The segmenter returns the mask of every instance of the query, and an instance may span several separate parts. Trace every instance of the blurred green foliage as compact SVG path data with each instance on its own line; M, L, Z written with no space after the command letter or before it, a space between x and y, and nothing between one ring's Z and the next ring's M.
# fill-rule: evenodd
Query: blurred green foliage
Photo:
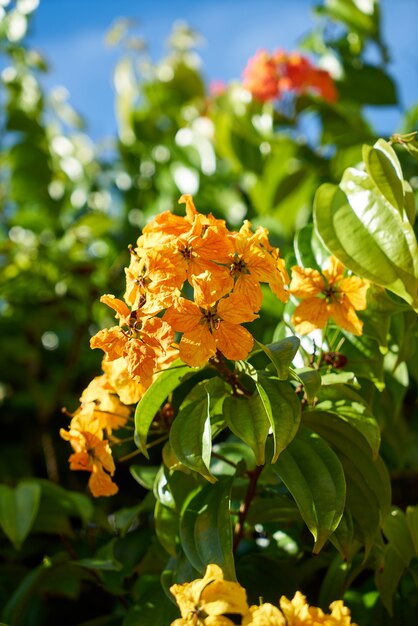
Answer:
M397 86L387 71L389 52L381 39L379 5L373 1L367 14L352 0L326 0L317 10L317 26L303 42L303 49L319 58L336 73L339 100L333 105L307 93L277 106L255 102L240 84L232 84L216 95L210 93L197 62L198 36L185 26L175 28L169 39L169 54L156 64L149 61L143 41L131 33L131 22L122 19L108 35L108 43L120 46L121 54L114 77L119 136L111 146L93 144L62 88L46 94L41 82L48 65L24 39L32 5L17 0L6 7L0 21L0 257L1 401L2 421L0 509L1 540L0 591L1 619L11 626L65 625L94 626L166 626L178 615L165 590L173 579L188 580L199 566L199 545L175 561L179 516L194 489L195 504L231 493L232 478L220 481L215 489L183 472L157 472L158 454L153 451L150 465L118 466L119 496L95 503L84 493L85 477L67 471L68 445L59 439L59 428L68 424L61 407L74 411L80 393L100 368L100 355L89 350L89 337L113 318L98 301L102 293L123 291L123 269L129 262L128 244L134 242L146 220L167 209L176 211L180 194L195 193L198 209L225 218L231 227L240 226L244 218L267 227L290 265L295 261L313 267L321 262L321 245L312 232L313 199L320 184L329 183L316 198L319 204L327 189L343 195L338 185L346 168L362 161L363 143L372 144L378 139L363 114L363 106L397 104ZM252 504L254 533L242 541L236 564L237 575L255 597L277 600L277 585L284 594L298 587L323 606L345 591L355 619L361 625L410 624L417 613L418 547L417 505L418 435L415 411L418 373L415 357L416 316L405 304L378 293L363 319L369 330L361 340L347 334L344 349L353 373L361 383L361 401L370 405L382 431L381 453L391 476L394 507L376 547L376 528L364 528L366 553L353 540L353 520L346 514L332 540L316 559L311 559L308 533L294 504L273 486L273 470L262 474L263 493ZM261 341L281 340L285 335L281 318L290 319L292 304L280 307L266 295L256 337ZM395 146L406 180L410 180L408 228L412 233L417 170L412 142L407 151L400 140ZM255 466L252 452L240 442L224 441L217 449ZM362 518L362 507L374 508L365 495L352 491L353 517ZM307 433L287 454L302 459L311 444ZM418 130L418 108L406 112L403 133ZM182 535L194 534L195 517L182 517ZM299 505L297 490L290 472L283 481ZM238 506L244 489L237 479L232 498ZM335 473L335 454L327 447L329 473ZM260 549L263 532L274 538L267 550ZM307 419L311 427L322 413L320 405ZM377 51L379 59L373 66L367 61L369 49ZM377 472L371 460L364 460L363 472ZM396 193L396 182L380 193ZM354 547L346 562L340 554ZM303 518L310 529L317 522ZM378 507L369 516L379 516Z

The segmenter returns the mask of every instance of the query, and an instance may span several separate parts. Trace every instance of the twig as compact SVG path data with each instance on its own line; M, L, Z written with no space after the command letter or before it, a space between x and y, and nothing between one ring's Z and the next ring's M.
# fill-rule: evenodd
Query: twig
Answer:
M240 508L238 519L234 531L233 552L235 553L243 537L245 523L251 503L256 493L257 482L264 466L262 465L255 468L250 474L250 479L245 499Z

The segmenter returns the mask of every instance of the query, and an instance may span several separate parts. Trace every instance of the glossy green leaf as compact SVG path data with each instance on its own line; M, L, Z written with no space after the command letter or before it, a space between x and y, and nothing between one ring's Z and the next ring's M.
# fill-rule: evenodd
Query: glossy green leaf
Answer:
M154 513L155 531L158 540L167 552L172 556L176 556L179 530L179 516L177 512L161 503L160 501L157 501L155 507Z
M417 289L418 283L418 247L412 227L407 218L403 219L397 210L389 204L377 189L366 172L350 168L345 172L340 188L330 184L325 184L320 187L315 197L314 210L315 226L320 237L329 250L352 271L384 287L402 297L416 309L418 305Z
M298 435L280 456L273 469L283 481L295 500L302 517L314 538L314 552L318 553L340 522L344 510L346 489L344 474L340 461L335 453L321 437L307 429L303 428Z
M148 458L147 443L148 432L157 412L166 398L182 381L185 376L196 371L184 364L178 359L170 368L160 373L152 384L146 391L136 408L135 415L135 423L136 443L143 454Z
M388 472L385 465L380 457L373 459L371 449L364 436L348 422L331 413L326 414L314 410L304 413L304 423L322 436L336 451L343 467L347 486L347 508L351 512L355 525L355 536L363 541L368 552L371 548L376 532L388 514L391 498L391 487Z
M294 239L294 247L297 264L302 267L307 268L312 268L320 270L329 256L329 252L323 245L313 227L313 223L309 223L297 232Z
M155 466L148 466L132 465L128 468L133 478L143 487L148 490L152 490L155 480L159 468Z
M324 386L338 384L349 384L356 388L360 388L359 384L354 373L349 371L339 371L337 372L332 372L325 374L321 374L321 385Z
M190 469L199 473L211 482L215 482L216 478L211 473L209 469L211 456L212 443L212 439L209 408L210 404L210 397L206 390L202 388L202 395L200 399L190 403L181 406L170 430L170 442L173 452L181 463Z
M296 435L299 427L301 416L301 409L300 402L291 385L276 378L271 377L258 373L256 385L258 393L273 434L274 450L271 462L275 463L282 451L286 448Z
M223 404L223 415L226 423L232 432L249 446L255 454L257 465L262 465L265 461L265 445L269 431L270 423L263 401L257 390L252 396L240 398L233 396L226 397Z
M41 489L39 485L34 482L22 481L14 489L5 485L0 485L0 525L7 536L18 550L29 533L35 520L39 507L41 495Z
M396 154L392 147L383 139L379 139L372 147L367 145L363 146L363 158L367 172L377 188L386 199L393 206L399 211L401 216L404 209L404 193L402 169Z
M346 561L350 561L353 555L354 543L354 528L352 516L349 510L346 507L341 520L338 526L330 538L331 543L336 547L342 557Z
M340 384L325 386L318 395L318 401L315 406L314 411L323 413L332 413L349 423L361 433L370 446L374 456L377 457L378 452L380 445L380 429L378 424L369 407L361 396L348 386ZM324 415L322 419L327 419Z
M321 386L321 376L317 370L309 367L304 367L291 371L292 378L300 383L304 387L307 398L309 403L313 403Z
M205 571L206 566L210 563L215 563L223 569L225 578L231 580L235 580L235 570L232 549L232 527L229 509L230 505L230 496L233 478L223 478L213 485L207 485L187 500L181 514L180 523L180 537L182 548L193 567L201 573Z
M277 342L266 345L264 345L256 340L255 342L267 356L277 370L277 375L280 380L286 380L289 375L289 368L298 350L301 341L295 336L287 337Z

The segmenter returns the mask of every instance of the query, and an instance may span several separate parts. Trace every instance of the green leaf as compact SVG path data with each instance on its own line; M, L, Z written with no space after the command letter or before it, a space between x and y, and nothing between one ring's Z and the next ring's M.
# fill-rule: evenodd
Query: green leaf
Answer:
M323 184L317 192L314 204L314 221L319 236L330 251L345 265L354 272L397 294L418 310L417 288L418 284L418 251L416 239L412 228L407 218L402 219L398 211L389 204L377 189L367 173L350 168L345 172L340 188L330 184Z
M396 105L398 99L397 95L396 84L388 74L381 68L366 64L356 67L348 64L344 64L344 79L338 83L338 90L342 101L347 100L356 103L373 105L377 106L382 105Z
M367 172L377 188L388 201L393 206L398 210L401 216L404 209L404 197L403 178L401 166L395 152L387 142L380 138L372 147L365 145L363 148L363 158Z
M210 482L216 482L216 478L211 473L209 468L210 464L212 444L211 435L210 412L209 413L210 400L208 392L202 387L202 397L198 400L181 406L170 430L170 442L173 452L181 463L190 469L199 473L203 476Z
M402 560L405 567L407 567L415 554L414 546L405 515L403 511L396 507L392 507L392 509L387 517L383 526L383 531L385 536L392 547L397 551L398 555Z
M381 600L390 615L392 615L393 595L398 585L405 568L403 561L393 546L389 544L390 545L385 546L383 562L376 571L375 576L375 580L376 586L379 591Z
M282 451L286 448L296 435L299 427L301 416L301 408L299 400L294 391L291 385L276 378L266 376L259 372L256 384L257 390L272 430L274 446L274 451L271 463L275 463Z
M317 393L321 386L321 376L317 370L312 368L307 367L303 367L295 370L291 370L291 375L293 379L298 381L299 383L303 385L309 403L311 403L315 400Z
M337 384L349 384L356 388L360 388L359 384L354 373L347 371L341 371L337 372L331 372L327 374L321 374L321 382L322 386L325 386Z
M255 454L257 465L263 465L265 461L265 445L269 431L270 423L263 401L257 389L254 394L250 397L239 398L234 396L229 396L225 398L223 405L223 415L226 423L232 432L249 446Z
M159 468L155 466L149 466L131 465L129 470L133 478L143 487L148 490L152 490Z
M247 518L247 522L252 525L259 523L282 522L296 522L300 520L300 515L297 507L291 499L276 493L272 495L263 497L255 497L251 503Z
M349 423L360 432L368 443L374 456L377 457L380 445L380 428L375 418L363 398L349 387L341 384L324 386L318 396L318 401L314 409L315 412L328 413L334 414L343 420ZM322 419L327 419L324 414Z
M365 13L353 0L326 0L324 7L318 7L317 12L324 13L333 19L340 21L350 29L373 36L378 30L378 14L373 6L373 11Z
M301 341L296 336L291 336L274 343L266 345L264 345L256 340L255 342L267 356L277 370L277 375L280 380L286 380L289 375L289 368L298 350Z
M38 511L41 495L41 489L39 485L33 482L22 481L14 489L5 485L0 485L0 525L7 536L14 545L16 549L20 549L21 545L28 535L35 520Z
M307 268L312 268L320 270L329 256L329 252L323 245L316 233L313 227L313 224L308 224L297 232L294 241L294 247L297 264L302 267Z
M155 532L158 540L166 551L172 556L176 556L178 540L179 524L179 514L171 508L164 506L161 502L157 501L155 507L154 515L155 525Z
M160 373L152 384L146 391L136 408L135 415L135 426L136 442L138 447L144 455L148 458L147 443L148 432L157 412L166 398L182 381L185 376L196 371L184 364L180 360L176 360L170 368Z
M418 506L408 506L406 510L406 520L407 524L413 543L416 556L418 556Z
M340 461L335 453L321 437L307 429L302 428L297 436L280 456L276 464L271 466L285 484L295 500L302 517L314 538L314 553L318 553L339 524L344 510L346 489L344 474Z
M330 539L331 543L336 547L342 557L346 562L350 561L353 555L354 533L352 514L346 508L339 524Z
M314 410L305 412L303 416L304 422L310 428L321 435L336 451L344 470L347 488L347 508L351 513L355 524L355 536L363 540L365 544L367 552L371 549L377 530L388 514L391 498L391 486L387 469L380 457L373 459L371 449L364 436L353 426L336 415L329 413L325 415L319 411Z
M188 559L194 568L202 574L209 563L214 563L222 567L226 580L235 580L235 569L232 548L232 527L229 509L230 505L230 495L233 481L233 477L221 479L214 485L208 485L204 487L196 494L192 494L191 498L186 502L180 517L180 538L182 547Z

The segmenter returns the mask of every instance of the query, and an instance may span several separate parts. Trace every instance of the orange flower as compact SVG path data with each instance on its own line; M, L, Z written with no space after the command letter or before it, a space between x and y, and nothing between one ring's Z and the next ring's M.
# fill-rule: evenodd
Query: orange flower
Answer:
M124 302L111 295L103 295L100 300L116 311L116 317L125 328L117 327L102 330L92 337L90 342L91 348L100 348L105 352L109 361L124 357L130 374L133 378L138 377L143 385L148 386L152 381L159 355L167 350L173 341L173 333L168 324L159 318L143 315L141 309L131 311Z
M80 398L82 405L90 403L94 403L94 417L98 419L101 428L111 435L113 431L125 426L131 411L127 406L121 402L110 383L109 377L105 374L94 378L83 392Z
M325 100L329 102L335 102L337 99L337 94L334 83L330 75L327 71L314 67L308 58L298 53L292 53L283 61L282 68L282 78L280 82L281 89L286 90L292 90L298 93L303 93L311 91L316 91Z
M140 308L144 314L154 315L172 304L175 295L179 295L179 291L182 287L183 281L179 275L175 266L158 248L145 251L139 248L131 249L131 256L129 268L125 268L126 278L126 290L123 298L133 309Z
M251 92L254 98L262 102L266 102L280 97L279 82L280 76L277 64L273 57L265 50L259 50L248 62L243 73L243 84L244 88Z
M171 626L196 626L200 624L208 626L233 626L233 622L223 615L226 614L246 615L248 608L245 590L236 582L224 580L223 573L220 567L214 564L207 565L205 576L201 579L197 579L189 583L173 585L169 590L174 596L179 607L182 617L174 622Z
M113 495L118 491L118 487L111 479L115 471L115 467L108 441L103 440L103 432L100 426L99 420L94 417L95 406L93 402L83 406L75 413L70 425L70 431L60 430L61 437L70 442L74 452L69 458L71 470L83 470L91 473L88 484L91 491L95 497Z
M266 50L260 50L248 62L243 74L243 86L251 92L254 98L262 102L277 99L285 92L293 91L298 94L314 91L327 102L335 102L338 95L333 80L328 72L315 67L307 57L295 52L288 54L281 50L277 50L271 56Z
M321 274L317 269L303 268L296 266L292 268L292 280L290 286L290 290L293 295L303 300L295 309L292 319L296 331L302 334L308 333L315 329L322 329L329 319L333 319L336 325L356 335L362 334L363 323L357 316L355 311L366 309L366 294L369 284L366 280L355 276L343 277L344 267L333 255L328 260Z
M325 614L320 608L309 606L306 601L306 597L298 591L292 600L289 600L283 595L280 600L280 607L286 619L286 625L291 626L357 626L351 620L349 608L345 607L342 601L335 601L330 606L331 614Z
M217 301L211 283L209 274L206 272L195 279L195 303L182 297L164 314L164 321L168 322L173 329L183 333L179 346L179 355L183 361L193 367L201 367L220 350L227 359L236 360L246 359L253 345L253 336L244 328L240 324L254 320L258 315L254 314L245 298L239 295L234 294Z
M260 282L268 283L273 292L278 297L285 303L289 296L284 287L289 281L283 260L279 256L279 250L271 246L268 240L268 233L266 229L258 228L254 234L251 230L251 224L247 220L239 232L234 234L233 238L235 250L230 259L230 273L235 282L233 293L246 297L250 307L254 312L260 309L262 301L262 294Z

